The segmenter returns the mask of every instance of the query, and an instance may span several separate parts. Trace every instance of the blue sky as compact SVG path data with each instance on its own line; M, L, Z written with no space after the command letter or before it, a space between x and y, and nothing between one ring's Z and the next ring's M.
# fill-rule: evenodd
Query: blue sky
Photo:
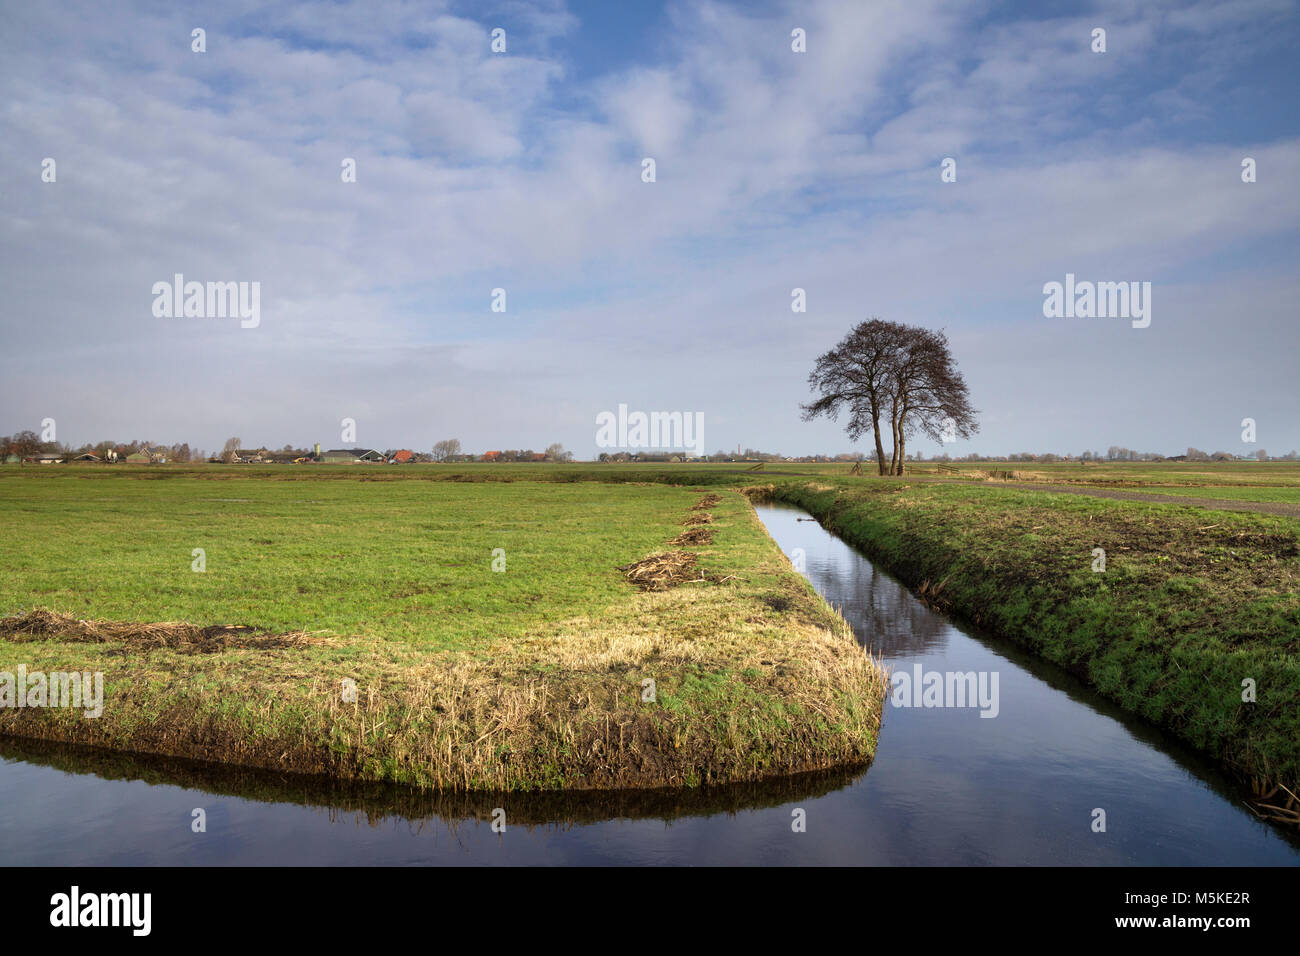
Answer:
M0 434L55 419L64 442L147 437L213 448L233 434L254 445L340 444L340 420L355 418L361 445L423 448L455 436L470 450L563 443L582 457L595 454L595 415L618 407L703 413L707 449L751 446L791 454L850 449L840 426L798 420L811 362L860 320L874 316L947 330L981 416L981 435L944 449L954 454L1097 449L1286 451L1300 446L1296 379L1300 153L1297 4L1264 0L1090 4L790 3L430 3L184 4L23 3L0 1L0 284ZM1134 330L1125 319L1044 319L1042 286L1069 273L1097 281L1151 281L1152 326ZM150 287L178 272L193 280L261 282L261 321L155 318ZM1241 418L1257 420L1259 445L1241 444ZM1259 181L1241 183L1240 161L1255 158ZM344 157L357 160L357 183L339 181ZM944 157L957 160L957 183L939 181ZM806 289L808 312L790 312L794 287ZM807 53L791 52L792 28L807 31ZM657 181L641 182L641 158L655 158ZM492 289L506 289L507 312L490 311ZM495 27L506 29L507 53L489 50ZM1107 30L1106 53L1089 49L1095 27ZM57 182L40 181L45 157L57 160ZM191 51L193 28L206 29L207 52Z

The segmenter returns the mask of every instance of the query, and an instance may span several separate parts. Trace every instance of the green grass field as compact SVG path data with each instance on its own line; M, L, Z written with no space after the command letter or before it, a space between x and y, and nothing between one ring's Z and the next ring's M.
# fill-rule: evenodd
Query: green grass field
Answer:
M100 670L107 684L104 716L92 721L55 708L0 711L0 732L281 769L474 790L692 785L867 763L874 749L884 682L843 623L792 569L741 496L730 491L708 509L714 543L695 546L696 578L665 591L643 592L619 568L655 553L670 551L703 492L664 484L392 480L415 472L326 468L255 472L216 468L197 478L185 469L0 470L0 613L17 614L40 607L86 619L252 626L271 633L304 632L284 647L160 647L147 630L125 640L91 640L68 633L11 633L0 641L0 671ZM340 696L344 680L355 680L360 700L351 704ZM195 548L204 549L205 571L193 571ZM655 681L654 700L644 700L645 680Z
M273 482L244 479L228 486L188 479L146 481L128 475L87 483L51 480L0 481L0 509L11 543L0 569L0 590L11 607L47 605L78 615L122 619L243 623L269 630L304 630L402 641L426 648L462 648L488 637L515 638L540 621L555 621L601 610L626 598L627 587L616 568L654 550L680 531L681 516L700 495L678 487L513 483L501 485L367 481ZM731 566L753 559L762 539L750 535L717 557ZM194 548L205 549L206 572L192 571ZM496 549L503 551L505 573L492 571Z

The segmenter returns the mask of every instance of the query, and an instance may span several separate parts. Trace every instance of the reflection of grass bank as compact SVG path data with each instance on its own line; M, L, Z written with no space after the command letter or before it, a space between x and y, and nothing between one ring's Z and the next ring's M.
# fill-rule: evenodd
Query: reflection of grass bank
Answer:
M666 822L685 817L746 812L819 797L853 783L861 770L828 770L758 781L708 787L574 791L540 791L507 793L422 790L395 784L303 776L176 758L142 756L54 742L0 737L0 758L22 761L71 773L93 774L106 780L141 781L151 785L170 785L266 803L284 803L361 815L373 826L393 817L416 822L437 817L451 824L468 820L491 820L494 808L505 807L511 826L568 828L616 819L657 819Z
M754 491L804 508L840 537L859 548L933 604L950 609L1072 671L1125 708L1171 730L1189 743L1247 774L1290 783L1300 779L1300 528L1292 519L974 486L832 479L816 484L789 478ZM1106 572L1093 572L1094 548L1106 550ZM1253 680L1258 701L1242 703L1243 680Z
M369 481L395 472L358 470L342 481L332 469L301 470L287 482L249 471L215 494L211 483L169 472L100 472L92 482L30 474L0 481L0 536L25 543L0 559L0 589L11 613L42 604L83 617L244 625L283 636L275 640L181 628L127 633L120 629L19 631L0 639L0 671L103 671L104 716L91 721L68 709L0 709L0 733L296 772L466 790L657 787L743 781L830 767L863 767L874 753L884 682L843 623L791 569L741 497L729 493L711 508L713 541L694 548L699 573L659 591L638 591L619 571L681 535L703 493L659 484ZM191 572L192 548L205 547L207 572ZM356 701L343 698L344 681L355 681ZM506 570L492 570L498 548Z

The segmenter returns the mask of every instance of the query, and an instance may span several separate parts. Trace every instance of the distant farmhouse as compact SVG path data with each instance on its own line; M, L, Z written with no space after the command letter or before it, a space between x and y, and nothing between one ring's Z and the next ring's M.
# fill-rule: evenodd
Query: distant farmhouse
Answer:
M131 464L166 464L166 458L163 452L152 450L146 445L124 458L125 462Z
M385 462L385 456L381 452L371 449L334 449L323 452L320 460L327 463Z

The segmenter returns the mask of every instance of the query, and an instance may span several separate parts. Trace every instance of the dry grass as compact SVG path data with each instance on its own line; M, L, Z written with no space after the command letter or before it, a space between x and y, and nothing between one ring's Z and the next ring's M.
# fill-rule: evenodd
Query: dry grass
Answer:
M1292 790L1281 784L1267 782L1257 779L1252 782L1255 798L1246 805L1258 816L1279 823L1300 826L1300 798Z
M707 512L701 512L689 516L684 523L685 526L690 527L703 525L712 523L714 519L712 514Z

